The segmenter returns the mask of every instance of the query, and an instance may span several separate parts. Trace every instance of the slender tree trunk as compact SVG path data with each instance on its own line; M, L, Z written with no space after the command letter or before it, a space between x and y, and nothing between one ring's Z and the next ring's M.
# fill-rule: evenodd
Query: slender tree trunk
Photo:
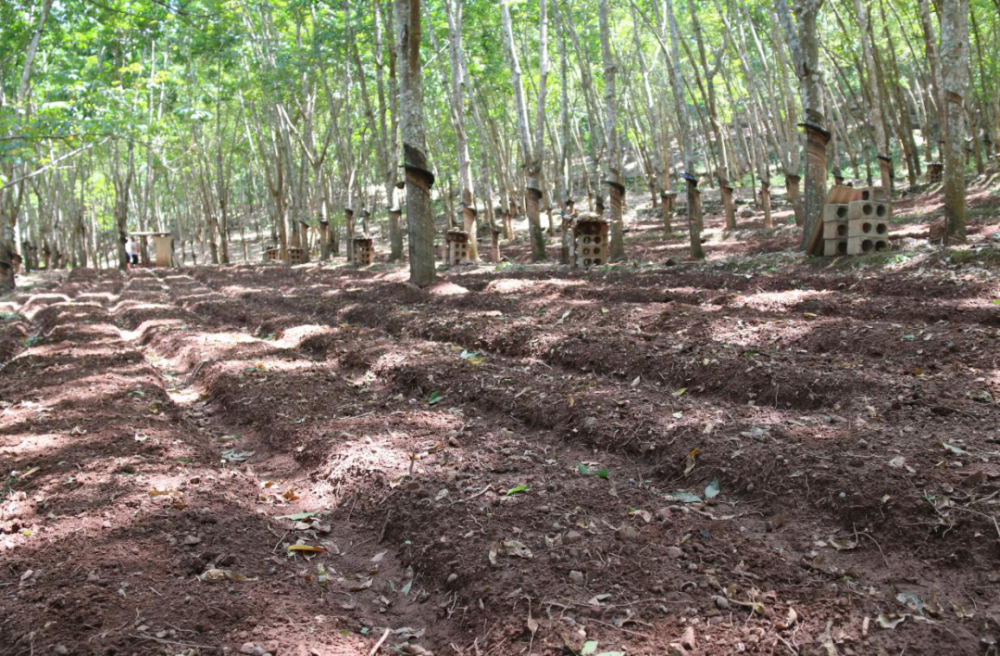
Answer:
M463 5L462 0L447 0L446 8L449 30L449 46L451 66L451 119L455 133L463 222L463 228L468 235L468 257L475 263L479 258L477 239L478 231L468 143L464 121L464 101L468 94L465 81L464 56L462 42Z
M610 21L608 0L600 0L599 9L602 58L604 63L605 93L605 117L604 130L608 147L606 160L606 183L609 187L610 205L610 239L609 260L619 261L625 258L622 212L625 195L625 189L621 172L622 158L618 137L617 123L616 78L618 68L611 48L610 37Z
M539 0L539 77L535 129L533 134L527 107L520 63L515 42L509 4L505 0L501 6L507 54L514 92L518 129L526 178L525 187L526 214L528 218L532 258L533 263L546 260L545 239L540 218L540 205L542 194L542 164L544 156L545 101L548 66L547 43L547 0Z
M689 116L684 92L685 88L679 67L680 60L679 51L679 30L674 12L672 0L665 0L666 4L665 11L669 25L671 54L669 67L676 114L678 118L678 123L684 167L683 177L686 183L687 209L689 233L690 255L693 259L704 259L704 253L701 242L701 232L702 212L697 178L694 173L693 147L691 142Z
M426 287L435 281L434 224L430 195L434 177L429 170L423 112L422 67L420 56L421 18L421 0L394 0L396 25L398 61L400 66L400 130L403 148L406 185L406 213L409 248L410 283Z
M968 84L968 59L969 55L968 20L969 5L968 0L948 0L942 3L941 14L941 35L942 97L944 104L945 154L944 161L944 184L946 231L945 243L963 243L966 239L965 128L965 100Z

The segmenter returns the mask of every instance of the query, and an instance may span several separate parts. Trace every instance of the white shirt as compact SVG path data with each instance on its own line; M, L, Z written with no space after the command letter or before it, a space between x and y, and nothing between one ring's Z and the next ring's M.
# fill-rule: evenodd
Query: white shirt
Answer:
M126 241L125 250L128 255L135 255L134 249L135 251L134 242L130 239Z

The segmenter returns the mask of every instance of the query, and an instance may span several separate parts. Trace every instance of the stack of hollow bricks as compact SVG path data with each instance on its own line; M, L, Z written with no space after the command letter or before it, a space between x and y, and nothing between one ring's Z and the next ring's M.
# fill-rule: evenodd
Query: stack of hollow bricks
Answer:
M469 233L458 228L452 228L446 233L447 255L447 263L452 266L457 265L469 259Z
M847 192L835 201L824 206L823 222L824 256L858 255L889 250L888 231L888 221L891 215L891 207L882 187L872 187L855 189L843 187Z
M594 213L581 213L575 221L573 228L573 245L571 257L575 267L582 267L599 266L608 262L608 248L609 226L606 220Z
M365 266L374 264L374 248L373 239L365 235L354 237L353 262L354 266Z

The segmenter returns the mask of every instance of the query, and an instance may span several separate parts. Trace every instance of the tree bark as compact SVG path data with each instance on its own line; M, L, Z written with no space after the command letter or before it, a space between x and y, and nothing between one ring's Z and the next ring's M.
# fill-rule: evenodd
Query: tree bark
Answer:
M547 43L547 0L539 0L539 77L535 128L533 134L527 107L520 63L515 42L508 0L504 0L501 5L507 55L512 79L519 136L526 179L525 186L526 211L529 224L532 263L546 260L544 235L539 214L542 191L542 164L544 156L545 101L548 66Z
M430 195L434 179L429 169L423 113L422 67L420 59L421 15L421 0L395 0L395 11L398 60L400 67L400 130L403 149L407 196L406 200L410 282L419 286L426 286L435 282L434 224Z
M449 32L449 45L451 69L451 119L455 134L463 223L463 230L468 233L468 257L475 263L479 258L477 239L478 231L468 142L464 122L464 102L467 92L465 81L466 77L462 41L463 4L461 0L446 0L446 10Z
M944 158L944 186L946 229L944 244L965 242L966 236L965 124L965 98L968 85L969 29L968 20L969 5L968 0L948 0L941 3L941 38L942 98L944 105L944 129L945 133Z
M621 172L622 160L617 128L616 76L618 68L611 48L610 37L610 21L608 0L600 0L599 7L601 49L604 66L605 100L605 113L604 132L607 140L606 173L606 183L609 187L610 205L610 232L609 259L614 262L625 258L624 245L622 207L625 196L625 189Z

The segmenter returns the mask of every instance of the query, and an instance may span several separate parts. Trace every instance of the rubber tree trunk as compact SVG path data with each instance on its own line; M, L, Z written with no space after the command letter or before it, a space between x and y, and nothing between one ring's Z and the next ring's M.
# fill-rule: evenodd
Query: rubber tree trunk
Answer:
M786 175L786 190L788 202L792 205L795 215L795 223L800 226L804 224L804 208L802 204L800 187L801 177L798 175Z
M404 243L402 225L402 213L394 194L393 201L390 205L389 218L390 253L389 262L398 262L404 260ZM399 181L395 185L396 190L401 190L405 188L405 181Z
M354 211L350 208L344 208L345 220L346 258L349 263L353 263L354 243L353 244L355 230L354 221Z
M945 244L965 242L966 238L966 205L964 105L968 84L968 9L968 0L949 0L941 5L941 51L942 89L945 139L944 154L944 186L946 229Z
M473 262L478 262L479 258L477 234L478 234L477 217L477 211L467 201L463 201L462 210L463 230L469 235L468 248L468 258Z
M623 227L623 208L626 191L624 185L617 182L608 181L610 205L610 240L609 259L613 262L625 259Z
M762 180L761 183L760 195L761 203L764 213L764 229L773 229L774 227L770 195L770 183L766 181Z
M526 209L529 225L529 231L531 246L531 258L532 262L539 262L546 259L545 246L545 238L540 219L540 206L543 193L540 189L529 186L526 190Z
M402 139L407 197L406 202L410 282L419 286L426 286L435 282L434 224L430 194L434 179L429 169L423 113L422 70L420 58L421 14L421 0L395 0L398 60L400 64L400 131Z
M674 192L664 191L661 194L661 213L665 236L669 238L673 234L672 221L672 216L674 201L676 195Z
M734 188L727 183L729 182L720 177L720 187L723 204L725 219L725 229L728 231L736 230L737 227L735 214L734 193Z
M805 220L802 240L801 244L803 248L807 246L816 223L822 220L822 213L827 191L827 168L826 149L831 137L830 133L817 126L810 124L802 124L806 131L807 140L806 151L806 188L804 208L805 212Z
M700 197L700 191L697 187L697 180L692 177L685 177L687 185L686 189L688 220L690 244L690 254L692 259L700 260L705 257L701 242L701 232L700 228L702 221L701 215L702 211Z

